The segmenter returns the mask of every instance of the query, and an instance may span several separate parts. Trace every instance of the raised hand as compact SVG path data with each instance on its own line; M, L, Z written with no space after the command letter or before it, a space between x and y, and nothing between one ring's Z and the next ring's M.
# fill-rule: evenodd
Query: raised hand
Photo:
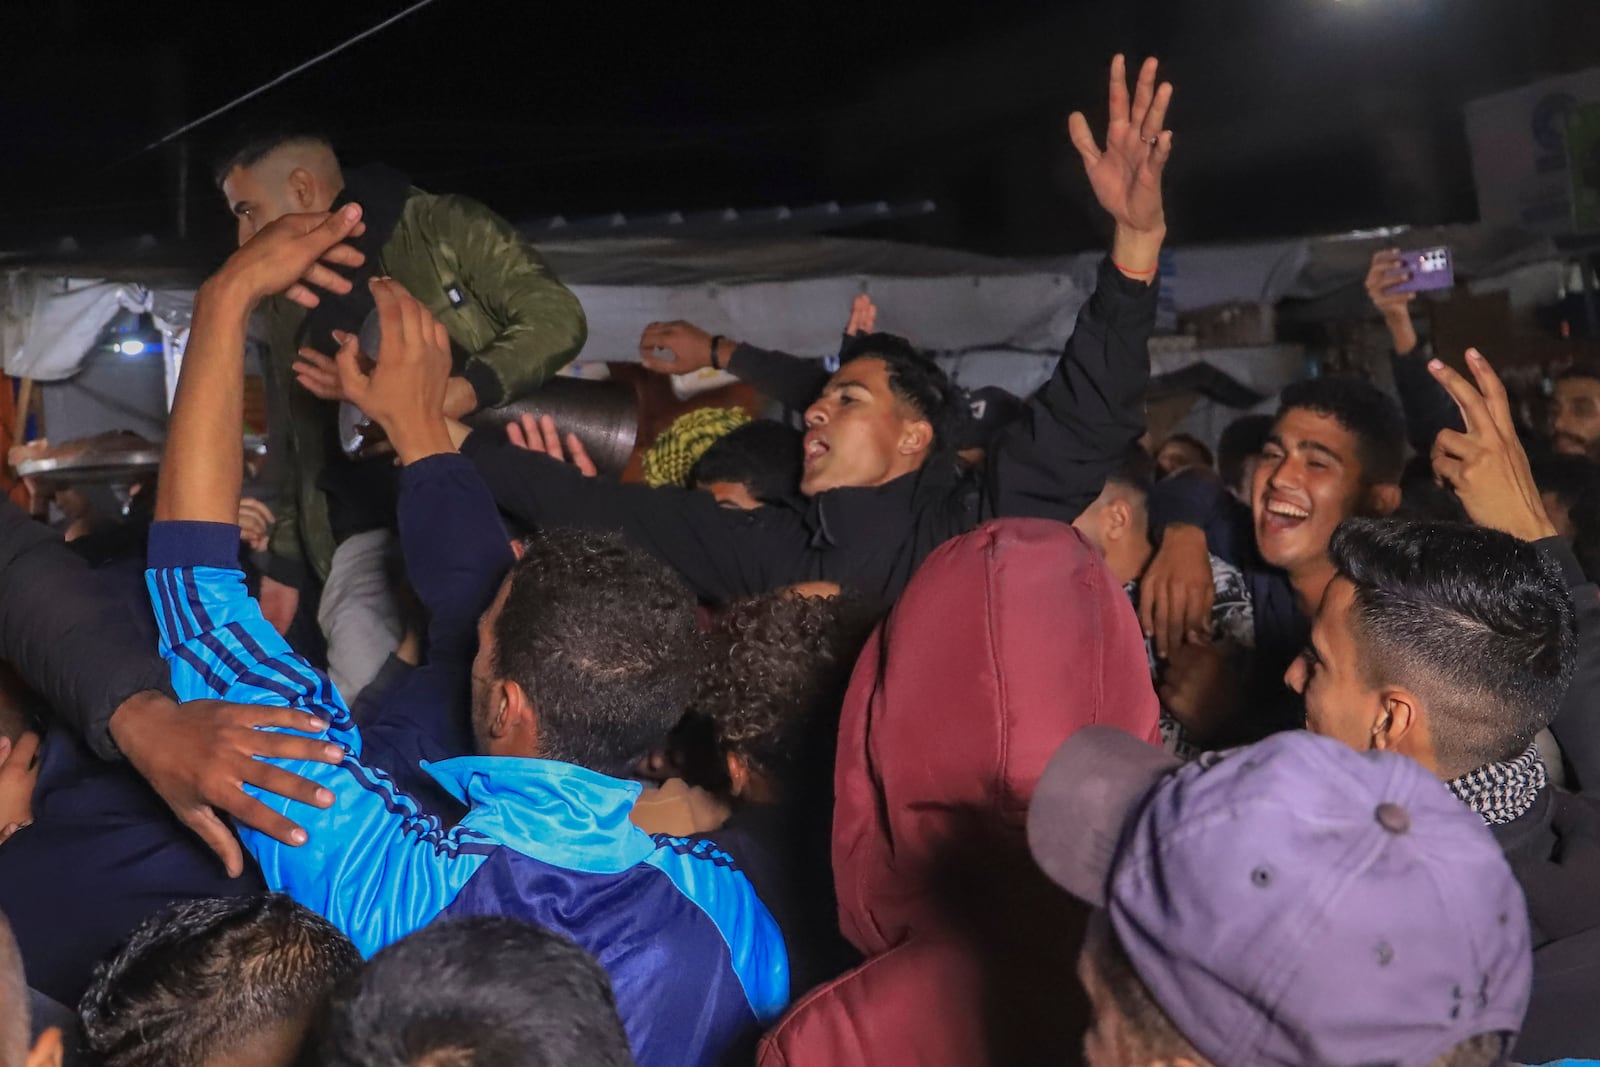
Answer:
M641 361L646 368L657 373L678 375L700 370L712 365L711 334L691 323L682 320L663 323L651 322L642 333L639 347Z
M1409 280L1410 274L1404 265L1398 249L1385 249L1374 253L1365 283L1365 289L1374 307L1383 315L1397 352L1404 356L1416 348L1418 339L1410 315L1410 306L1419 294L1413 292L1403 293L1391 292L1392 287Z
M877 309L870 296L864 293L855 297L844 333L850 336L858 336L875 332Z
M287 214L261 230L230 256L213 280L237 289L242 297L251 303L281 292L298 304L310 308L321 302L313 288L337 294L349 293L352 283L331 266L357 267L365 261L363 254L343 242L365 230L359 205L349 205L334 214Z
M1156 84L1158 64L1154 57L1144 61L1130 103L1123 55L1113 56L1110 71L1110 115L1103 149L1097 144L1084 113L1074 112L1067 121L1070 138L1082 157L1089 180L1100 204L1120 226L1136 233L1162 233L1165 227L1160 175L1170 156L1173 134L1163 127L1173 91L1171 83Z
M336 359L341 390L362 412L382 425L401 462L408 464L431 455L455 450L445 420L445 403L451 368L450 343L447 331L418 300L392 279L373 279L370 284L379 317L381 340L375 364L369 372L361 366L358 340L353 334L338 334L340 346Z
M1454 489L1470 519L1478 525L1504 532L1529 542L1557 534L1544 506L1525 452L1517 436L1505 387L1485 358L1474 348L1465 353L1476 386L1439 360L1432 360L1427 367L1455 401L1463 417L1465 433L1447 429L1438 433L1431 455L1435 474Z
M518 421L507 425L507 436L514 447L544 454L560 462L567 462L569 451L571 464L585 477L596 477L599 471L576 434L567 434L565 452L562 440L552 417L547 415L536 418L531 414L523 414Z

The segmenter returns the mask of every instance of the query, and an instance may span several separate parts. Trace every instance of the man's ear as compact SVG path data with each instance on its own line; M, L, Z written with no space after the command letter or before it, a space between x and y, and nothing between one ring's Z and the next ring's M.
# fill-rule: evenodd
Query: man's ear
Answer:
M749 769L747 764L740 756L730 751L725 757L726 766L730 784L730 791L733 796L737 797L743 794L749 783Z
M907 456L927 451L931 446L933 439L933 428L927 420L915 420L907 423L899 443L899 452Z
M1367 492L1366 512L1369 517L1386 517L1393 514L1398 508L1401 502L1401 489L1399 485L1386 483L1370 486Z
M492 725L498 719L503 722L503 734L493 733L495 726L491 725L491 735L497 737L519 734L523 736L531 749L536 749L539 730L539 717L536 707L521 685L511 680L501 680L496 683L494 698L499 702L491 721Z
M1383 712L1373 726L1373 747L1381 750L1396 751L1409 754L1420 740L1421 720L1418 700L1410 691L1402 688L1393 688L1382 691L1379 697Z
M52 1027L43 1031L25 1060L25 1067L62 1067L64 1056L63 1038L60 1029Z
M297 167L289 174L287 181L289 186L290 202L295 205L296 211L301 213L314 211L317 203L317 181L309 170Z
M1108 502L1105 509L1106 519L1104 530L1104 536L1107 541L1116 541L1127 537L1132 528L1134 516L1132 507L1126 500L1118 498Z

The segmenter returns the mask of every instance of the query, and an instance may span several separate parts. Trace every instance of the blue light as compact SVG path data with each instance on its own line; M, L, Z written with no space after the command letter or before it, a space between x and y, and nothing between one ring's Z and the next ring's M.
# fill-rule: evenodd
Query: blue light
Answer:
M146 347L145 342L138 340L127 340L119 343L115 346L117 351L126 356L136 356L140 355L145 351Z

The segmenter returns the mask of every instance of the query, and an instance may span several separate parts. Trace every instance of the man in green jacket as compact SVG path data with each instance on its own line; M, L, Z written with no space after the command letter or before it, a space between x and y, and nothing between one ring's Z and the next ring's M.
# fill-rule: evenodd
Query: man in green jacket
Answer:
M285 213L328 211L347 201L362 204L365 231L353 241L367 257L349 297L328 297L310 311L281 296L267 306L268 354L263 367L267 386L269 451L282 478L261 601L268 618L285 632L298 611L301 591L320 590L325 601L318 618L328 636L330 669L341 675L351 700L393 646L381 633L398 626L398 614L375 601L388 587L380 570L393 513L394 475L388 458L348 458L340 446L339 407L342 397L332 359L336 332L357 333L372 304L365 277L390 275L422 303L450 333L455 361L446 407L456 418L525 397L577 356L588 334L584 312L525 237L487 207L464 197L430 194L412 186L406 177L380 164L343 171L331 143L319 135L291 129L250 138L221 159L215 177L237 222L239 244ZM389 646L356 655L356 665L339 663L340 629L360 642ZM375 619L341 606L353 597L388 619Z

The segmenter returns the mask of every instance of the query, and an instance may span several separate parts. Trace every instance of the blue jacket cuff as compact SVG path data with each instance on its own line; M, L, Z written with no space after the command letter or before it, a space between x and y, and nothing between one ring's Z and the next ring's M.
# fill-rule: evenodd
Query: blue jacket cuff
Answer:
M148 566L152 569L207 567L231 570L239 570L240 530L236 524L192 521L161 521L151 525L148 544Z

